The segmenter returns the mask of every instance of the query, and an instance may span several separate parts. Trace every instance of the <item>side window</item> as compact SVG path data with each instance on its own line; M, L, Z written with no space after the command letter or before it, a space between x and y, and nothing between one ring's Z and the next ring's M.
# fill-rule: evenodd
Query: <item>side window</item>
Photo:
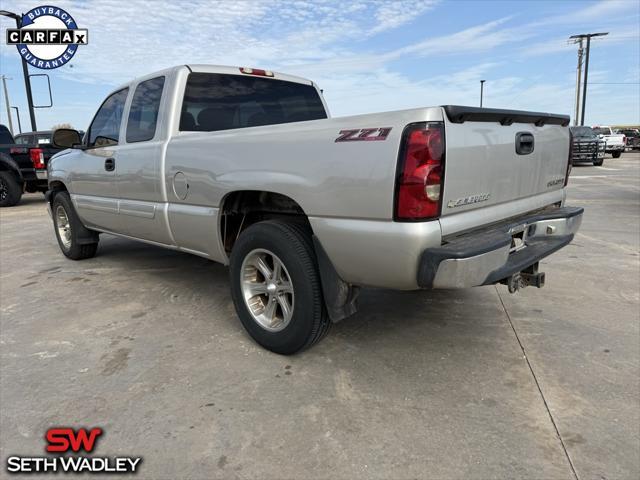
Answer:
M119 131L122 120L124 107L128 92L128 87L113 94L104 101L97 113L89 129L89 138L88 147L100 147L117 145L119 140Z
M158 114L165 80L165 77L159 77L142 82L138 85L135 91L132 101L128 118L126 134L126 140L128 143L145 141L150 140L155 136Z

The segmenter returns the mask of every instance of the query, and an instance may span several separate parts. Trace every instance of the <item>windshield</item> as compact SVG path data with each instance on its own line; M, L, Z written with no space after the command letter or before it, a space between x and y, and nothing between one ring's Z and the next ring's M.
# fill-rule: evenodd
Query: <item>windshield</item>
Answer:
M571 127L571 131L574 137L595 137L596 135L593 130L589 127L585 127L581 126L579 127Z

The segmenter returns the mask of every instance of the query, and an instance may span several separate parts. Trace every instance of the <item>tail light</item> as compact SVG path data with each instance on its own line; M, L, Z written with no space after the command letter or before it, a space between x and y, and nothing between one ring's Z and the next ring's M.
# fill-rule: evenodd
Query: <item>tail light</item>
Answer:
M572 160L574 144L573 134L569 129L569 148L567 164L564 186L567 187L568 181L572 166ZM598 153L598 147L596 144L596 156Z
M29 150L30 159L35 169L45 169L43 149L37 148L33 148Z
M440 215L443 190L444 170L444 127L442 123L417 123L408 125L403 133L396 184L395 206L394 219L400 221L420 221L436 218Z
M625 137L624 135L623 140L624 145L627 145L627 140L628 140L626 136Z

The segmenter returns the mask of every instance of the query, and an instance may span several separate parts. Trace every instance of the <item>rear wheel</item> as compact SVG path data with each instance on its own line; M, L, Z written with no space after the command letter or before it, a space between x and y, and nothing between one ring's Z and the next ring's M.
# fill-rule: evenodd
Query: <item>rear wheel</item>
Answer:
M612 153L612 157L615 158L620 158L620 157L622 153L623 152L617 151L613 152Z
M275 221L265 221L250 226L242 233L233 248L230 264L231 288L235 309L244 327L254 340L265 348L280 354L292 354L309 347L321 339L327 332L331 323L324 307L321 286L315 254L309 233L302 226Z
M21 184L13 173L9 171L0 171L0 207L10 207L16 205L20 201L22 194L22 186Z
M52 206L52 213L54 228L60 249L65 256L75 260L79 260L93 257L96 253L98 246L98 241L87 241L86 239L92 237L91 232L83 226L75 211L70 198L67 192L60 192L55 195Z

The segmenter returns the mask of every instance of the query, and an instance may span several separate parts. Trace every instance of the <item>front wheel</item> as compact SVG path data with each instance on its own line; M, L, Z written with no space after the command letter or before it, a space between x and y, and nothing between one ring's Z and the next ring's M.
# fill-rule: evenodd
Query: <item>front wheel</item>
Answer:
M68 193L64 192L60 192L55 195L52 205L52 213L54 228L59 246L64 255L74 260L79 260L93 257L96 253L98 245L97 241L88 242L85 238L91 238L91 234L82 224L76 213Z
M593 165L596 166L602 166L604 161L604 157L601 157L599 158L593 162Z
M612 153L612 157L615 158L620 158L622 153L623 152L617 151L613 152Z
M288 355L312 346L326 334L331 323L324 308L321 285L314 249L307 229L300 225L275 221L263 221L248 227L240 236L233 248L230 261L231 292L236 311L245 329L257 343L276 353Z

